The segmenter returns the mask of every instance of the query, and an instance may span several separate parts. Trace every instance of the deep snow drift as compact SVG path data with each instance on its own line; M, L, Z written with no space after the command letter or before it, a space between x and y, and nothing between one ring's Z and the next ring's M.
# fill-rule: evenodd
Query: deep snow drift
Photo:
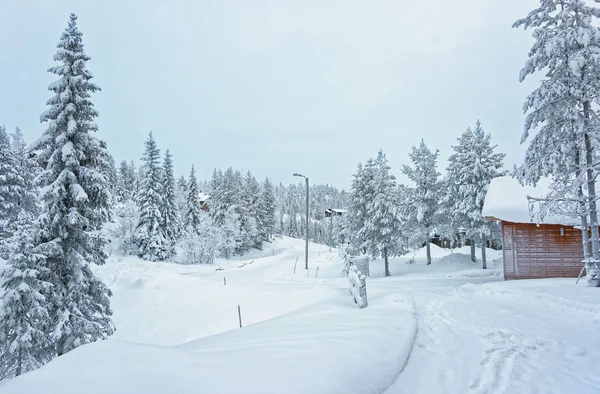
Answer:
M337 251L310 244L310 272L303 269L303 241L285 238L243 257L209 266L184 266L168 263L152 263L132 258L112 257L108 264L95 270L114 291L113 303L117 333L109 340L84 346L54 360L43 368L7 382L0 382L0 394L150 393L409 393L598 393L599 383L596 372L600 362L599 347L600 309L596 302L598 291L567 279L503 282L500 277L499 252L488 251L488 265L494 269L480 270L480 263L471 263L468 249L449 251L432 246L433 264L427 267L422 250L391 260L392 277L383 279L383 261L371 262L371 277L367 283L369 306L361 311L352 302ZM241 305L243 328L238 325L237 305Z

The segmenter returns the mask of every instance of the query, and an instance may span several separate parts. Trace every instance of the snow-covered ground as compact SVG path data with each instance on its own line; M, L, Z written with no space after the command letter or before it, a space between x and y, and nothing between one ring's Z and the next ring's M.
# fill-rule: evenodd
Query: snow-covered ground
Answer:
M488 250L489 271L470 261L467 249L450 251L432 247L434 262L426 266L424 250L391 260L392 278L382 278L383 264L379 259L371 263L372 279L368 280L369 307L361 310L353 304L337 253L324 246L311 245L309 276L303 267L303 241L284 238L249 256L209 266L184 266L116 257L96 271L113 290L114 320L118 330L112 339L80 347L39 370L0 384L1 394L156 393L433 393L599 393L600 382L598 378L600 314L597 289L575 284L573 279L560 279L505 282L500 278L499 252ZM238 326L237 305L241 306L243 329Z

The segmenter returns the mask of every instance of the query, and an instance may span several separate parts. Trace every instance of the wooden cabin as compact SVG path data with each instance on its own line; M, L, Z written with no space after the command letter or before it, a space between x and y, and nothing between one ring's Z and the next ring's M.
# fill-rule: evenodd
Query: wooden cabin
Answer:
M581 230L576 228L577 220L573 218L555 215L542 217L536 216L535 210L531 213L527 196L536 197L542 197L546 194L547 184L542 183L535 187L523 187L514 179L507 177L501 177L493 180L488 189L482 214L486 220L495 220L500 222L502 234L503 266L505 280L516 279L550 278L563 277L578 277L582 267L583 251Z
M210 197L210 195L201 192L200 194L199 192L199 202L202 210L206 212L208 212L208 201Z
M337 209L331 208L325 210L325 217L330 218L328 217L342 216L348 211L345 209Z

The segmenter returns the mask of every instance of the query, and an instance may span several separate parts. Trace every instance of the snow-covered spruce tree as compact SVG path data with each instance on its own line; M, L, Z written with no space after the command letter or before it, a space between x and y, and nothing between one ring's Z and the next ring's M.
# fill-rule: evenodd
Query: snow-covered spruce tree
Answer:
M176 186L174 174L172 156L168 149L165 154L162 173L163 177L161 191L162 200L161 201L161 223L168 247L167 257L171 257L175 252L175 246L181 234L181 223L179 219L179 215L176 198Z
M373 197L366 207L367 214L363 232L365 239L363 246L373 258L383 256L385 264L385 276L390 276L388 256L402 253L404 251L401 247L401 222L398 216L398 209L395 177L389 173L390 168L387 162L387 158L383 152L379 151L373 166L373 178L368 186L369 192Z
M45 294L52 292L52 284L43 279L50 276L49 267L45 264L45 256L36 254L33 250L34 246L34 229L32 225L33 219L28 212L22 210L15 225L16 229L10 239L9 258L7 266L0 275L5 281L2 285L3 291L0 302L4 306L0 311L0 380L14 377L40 367L54 357L55 351L48 329L52 324L49 312L52 308Z
M233 169L229 167L222 176L218 177L214 183L217 188L213 190L213 195L211 195L210 213L214 221L218 226L222 226L225 220L225 217L229 208L233 207L239 215L238 209L241 203L241 182L237 179Z
M0 240L10 237L20 209L20 203L27 192L26 187L25 180L15 154L11 148L11 144L8 135L4 126L0 126Z
M144 177L140 186L139 194L137 203L140 211L140 216L136 231L136 243L138 246L138 256L146 260L155 261L163 260L169 257L170 249L170 244L166 238L161 213L161 208L163 204L162 187L162 171L160 165L160 152L153 137L151 131L145 143L146 149L142 160L144 163L143 168Z
M241 219L242 247L243 251L253 248L262 249L263 236L260 229L264 226L262 222L260 199L261 194L260 185L252 174L248 171L243 181L242 190Z
M184 175L182 175L177 179L176 198L176 202L180 216L180 221L184 228L184 222L185 214L187 207L187 182Z
M529 53L529 58L520 74L521 82L529 75L541 70L546 72L538 88L528 96L523 109L528 113L521 142L527 141L531 130L537 130L537 134L529 145L525 162L516 173L521 183L536 184L541 176L549 175L555 185L563 184L567 179L568 190L563 187L555 189L556 194L566 194L579 197L573 198L579 210L584 211L581 217L588 284L600 286L600 274L596 264L600 262L600 241L598 231L596 181L597 176L595 142L598 138L598 114L597 103L600 97L600 31L598 27L599 9L579 0L541 0L539 7L530 12L526 18L517 21L512 27L534 28L535 43ZM562 200L555 195L549 195L544 198L551 206ZM591 257L587 246L588 216L591 233Z
M437 160L439 151L432 152L422 140L418 147L413 146L409 155L414 167L403 166L403 172L415 185L410 196L413 200L412 209L409 210L407 218L409 225L414 231L413 236L421 243L426 243L427 259L427 265L431 264L430 240L432 231L434 230L440 199L438 178L440 174L437 171Z
M184 227L189 233L190 231L198 233L200 226L202 212L199 200L197 181L193 164L192 166L187 187L187 203L184 218Z
M259 201L261 221L261 227L260 229L263 240L268 241L271 239L275 231L275 197L272 182L266 177L262 185L262 193Z
M360 162L351 185L351 189L350 202L348 214L348 230L349 242L353 247L366 253L365 244L367 240L366 225L368 218L368 209L374 198L375 190L373 190L374 168L374 163L372 159L369 159L364 166Z
M223 223L220 227L222 231L221 253L224 258L228 259L234 254L237 247L240 236L240 222L239 215L236 211L235 206L232 206L226 211Z
M49 329L54 347L58 356L84 344L107 338L114 332L109 299L111 292L93 273L90 268L91 264L104 264L107 257L103 249L107 242L101 230L104 224L110 220L108 183L103 171L106 167L109 156L104 144L94 135L98 128L94 121L98 114L90 100L91 94L100 89L91 81L92 75L86 68L86 63L90 58L85 54L81 34L76 25L77 17L71 13L68 26L62 34L54 60L61 63L48 71L60 77L48 87L55 95L47 101L50 108L41 115L41 121L48 122L48 127L39 140L32 146L43 169L35 181L41 189L40 196L44 208L36 224L37 230L33 254L45 257L39 264L43 271L42 280L51 283L51 291L44 292L52 325Z
M506 172L502 171L504 154L494 152L496 145L491 145L491 135L484 132L478 119L474 129L468 128L458 139L458 144L452 147L455 152L450 156L447 170L448 184L453 198L452 215L455 223L466 228L468 237L472 240L480 240L482 250L482 267L486 268L485 250L486 242L491 234L491 226L496 224L486 223L481 215L487 190L493 178L506 175Z
M114 196L117 202L122 202L133 199L133 194L135 182L135 175L132 171L132 169L128 163L124 160L120 163L117 175L117 185L114 191Z
M105 169L105 175L108 181L109 189L111 193L111 203L119 202L115 195L118 188L118 174L114 159L110 153L107 161L107 165Z

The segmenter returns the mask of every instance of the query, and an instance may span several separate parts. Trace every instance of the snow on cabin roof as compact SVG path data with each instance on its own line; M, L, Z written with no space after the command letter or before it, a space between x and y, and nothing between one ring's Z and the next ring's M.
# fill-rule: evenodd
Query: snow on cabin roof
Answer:
M348 211L345 209L330 209L333 211L337 213L345 213Z
M516 179L506 176L493 179L490 184L487 192L482 212L482 216L488 220L499 220L518 223L555 224L569 225L570 226L580 224L576 218L561 216L563 215L546 215L540 220L538 213L534 209L533 216L529 209L529 204L527 196L544 198L547 194L550 183L548 179L542 179L535 187L531 186L522 186Z
M199 196L199 200L203 202L207 201L210 197L210 195L208 194L200 192L198 196Z

